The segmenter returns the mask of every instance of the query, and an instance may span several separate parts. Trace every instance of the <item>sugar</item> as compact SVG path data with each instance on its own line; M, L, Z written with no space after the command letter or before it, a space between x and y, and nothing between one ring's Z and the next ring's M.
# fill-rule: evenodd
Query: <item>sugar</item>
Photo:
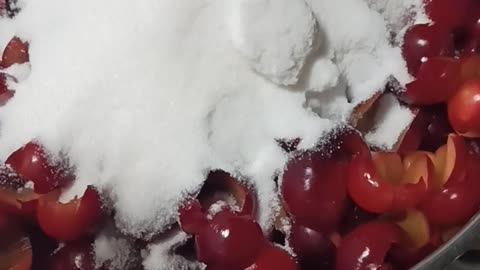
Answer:
M147 248L144 253L144 258L143 265L146 270L169 270L173 269L198 270L202 270L206 267L202 263L190 261L181 256L174 253L174 249L180 246L186 242L189 238L189 236L183 232L179 231L173 231L170 235L158 242L150 244Z
M386 94L378 101L378 107L373 120L376 125L372 131L365 136L366 141L371 144L385 150L395 150L393 149L401 135L414 119L414 115L410 109L400 104L393 94Z
M115 270L131 269L131 265L132 266L136 258L134 254L135 248L127 239L121 237L117 237L100 234L95 240L93 246L95 257L95 264L98 268L103 265L108 265L108 269Z
M31 71L13 67L8 71L22 80L11 85L16 90L15 97L0 110L0 160L30 140L37 139L54 154L65 153L75 167L77 179L72 187L63 194L63 201L82 193L87 185L95 185L115 210L115 222L119 230L129 235L148 239L167 230L177 219L177 207L185 195L197 192L210 169L222 169L245 179L255 187L259 199L258 222L267 233L271 229L280 205L274 178L282 169L289 157L277 144L276 139L301 138L300 149L314 147L322 136L349 119L354 107L380 91L391 74L404 83L409 77L398 46L389 44L387 14L405 16L406 8L391 9L381 15L364 0L241 0L214 1L210 0L144 0L134 2L123 0L47 0L41 1L25 0L17 18L0 20L0 47L4 48L11 36L17 35L30 42ZM148 270L179 261L168 256L155 259L155 254L167 254L171 245L150 246L150 254L143 263ZM394 128L377 128L376 136L388 139L384 144L393 143L398 135ZM186 236L180 233L172 242L184 241Z
M297 84L298 76L307 55L312 51L316 28L316 20L304 0L241 0L239 1L232 1L227 14L230 26L229 30L234 46L245 55L255 70L274 82L280 84L288 85Z
M401 1L397 0L366 0L367 4L373 9L383 14L385 20L388 26L391 31L397 34L402 32L405 28L410 26L415 23L424 23L429 21L423 9L423 0L405 0Z

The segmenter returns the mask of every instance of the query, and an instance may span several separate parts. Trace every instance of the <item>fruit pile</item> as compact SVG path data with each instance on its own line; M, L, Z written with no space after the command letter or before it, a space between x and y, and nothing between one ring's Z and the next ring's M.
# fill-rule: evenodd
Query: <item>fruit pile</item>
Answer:
M377 151L366 144L360 131L348 125L332 133L322 145L306 152L296 150L299 139L279 140L279 144L291 157L284 170L276 180L282 205L273 231L266 237L256 220L256 195L253 187L223 171L211 171L201 190L187 199L179 210L179 228L193 237L183 248L188 255L205 264L208 270L314 270L408 269L446 242L467 223L480 207L480 131L480 27L480 2L472 0L430 0L424 6L433 23L413 25L405 34L402 48L409 72L415 79L402 90L392 86L390 91L404 104L410 107L416 116L410 127L402 136L394 152ZM63 189L75 180L67 160L52 162L47 150L33 140L11 154L0 169L0 269L63 269L108 269L108 263L97 265L91 249L94 236L109 218L109 213L103 209L100 195L94 187L88 187L82 196L65 203L59 200ZM29 61L28 44L15 36L4 50L0 65L3 69ZM7 88L8 75L0 72L0 107L14 97L14 91ZM140 249L146 244L137 240Z

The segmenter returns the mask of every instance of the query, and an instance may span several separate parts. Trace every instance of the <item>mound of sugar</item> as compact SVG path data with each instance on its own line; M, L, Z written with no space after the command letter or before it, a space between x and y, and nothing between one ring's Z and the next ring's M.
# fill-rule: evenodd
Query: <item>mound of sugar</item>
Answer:
M311 52L316 32L316 20L304 0L242 0L238 1L229 1L231 5L227 14L230 24L229 31L232 37L232 41L235 47L249 59L251 64L255 70L276 83L287 85L296 84L300 70L303 66L306 56Z
M387 16L371 8L365 0L224 0L143 0L134 2L126 0L45 0L41 1L23 0L21 12L13 19L1 19L0 24L0 45L4 47L14 33L30 42L31 73L24 80L10 84L16 91L14 98L0 110L0 159L4 160L11 152L32 139L37 139L53 153L65 153L76 168L77 181L65 195L65 200L81 193L87 185L95 185L114 206L117 227L123 232L136 237L148 238L165 230L176 221L178 204L184 199L184 195L196 192L210 169L222 169L252 182L259 197L259 222L266 231L271 227L273 214L278 207L278 196L273 178L283 167L289 156L275 143L277 138L302 138L300 148L312 148L323 135L347 119L355 105L369 98L382 89L387 78L393 74L401 83L409 79L399 49L390 45L388 37ZM406 9L398 8L397 16L402 17ZM304 105L310 105L321 117Z

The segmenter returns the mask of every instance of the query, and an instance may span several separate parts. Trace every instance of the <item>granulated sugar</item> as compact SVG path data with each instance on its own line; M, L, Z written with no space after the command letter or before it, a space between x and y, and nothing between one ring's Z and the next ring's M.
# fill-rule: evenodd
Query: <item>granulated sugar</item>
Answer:
M400 104L399 102L393 94L387 94L380 99L378 103L378 107L372 121L377 124L370 133L366 134L365 139L370 144L384 150L392 150L397 143L401 135L414 119L414 115L410 109Z
M4 160L10 153L32 139L37 139L53 153L64 152L75 167L77 178L73 187L63 195L65 200L81 194L87 185L93 184L114 204L116 225L121 231L135 237L148 238L165 230L176 221L178 204L182 202L185 194L197 192L210 169L220 169L243 176L255 186L259 199L259 222L265 230L270 230L278 201L273 176L284 167L288 157L275 142L280 138L302 138L300 148L311 148L327 132L349 117L353 108L382 89L388 77L393 74L402 84L409 80L399 48L390 46L386 15L371 7L374 0L223 0L138 0L81 0L25 0L20 4L23 8L16 18L0 20L0 45L4 47L14 33L30 43L31 72L25 79L11 85L16 90L15 97L4 107L0 108L0 159ZM405 7L400 4L397 13L388 8L388 18L407 16ZM303 104L315 104L315 111L326 112L321 118ZM316 92L311 96L306 103L306 90Z

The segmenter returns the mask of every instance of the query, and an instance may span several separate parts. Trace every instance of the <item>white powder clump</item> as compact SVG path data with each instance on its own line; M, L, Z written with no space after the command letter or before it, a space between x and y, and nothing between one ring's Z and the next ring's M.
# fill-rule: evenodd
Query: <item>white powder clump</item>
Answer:
M147 248L144 252L144 258L143 265L146 270L203 270L206 266L203 264L198 262L190 261L183 257L174 253L174 249L184 244L189 239L188 235L181 231L173 231L169 236L156 243L149 244Z
M402 83L408 76L399 48L390 45L384 15L369 7L365 0L245 0L239 1L191 0L81 0L23 0L21 12L13 19L0 19L0 47L4 47L13 34L29 41L31 72L14 86L16 93L6 106L0 108L0 160L5 160L9 154L30 140L36 139L54 154L63 153L75 167L77 178L72 188L64 195L65 199L81 194L87 185L94 185L114 205L116 226L124 233L148 239L166 230L177 221L177 207L186 194L193 194L199 190L209 170L219 169L243 176L254 185L259 199L258 220L264 231L272 227L275 212L279 209L278 195L273 178L283 167L288 157L277 144L276 139L301 138L300 149L311 148L327 133L349 118L353 107L379 92L392 74ZM151 254L144 263L147 269L156 269L178 261L169 256L154 259L155 254L167 254L171 244L150 247ZM384 136L395 142L396 132L385 129L392 136ZM310 105L320 116L304 105ZM178 235L182 242L186 236Z
M400 104L399 102L393 94L386 94L378 101L378 107L373 120L376 125L370 133L366 134L365 139L370 144L385 150L392 150L397 143L399 138L405 130L412 122L414 118L414 115L410 109Z
M77 178L70 195L81 194L86 185L93 184L115 204L117 226L124 232L134 236L148 238L166 229L176 221L176 209L185 193L193 193L200 187L209 169L220 168L249 177L264 196L259 208L260 222L265 229L272 223L271 198L275 198L273 178L274 172L283 166L286 157L276 143L275 138L303 138L303 142L313 145L323 131L329 130L334 126L332 121L319 118L302 106L305 98L303 93L287 91L265 80L254 71L232 45L225 15L228 3L221 1L143 0L132 5L130 1L107 0L100 2L92 0L78 1L47 0L42 2L26 1L24 8L14 20L5 22L5 27L13 27L20 36L30 42L31 75L16 86L16 96L5 106L0 109L2 132L0 139L0 158L5 159L11 152L32 139L37 139L54 153L64 152L75 166Z
M121 237L117 237L101 234L97 236L93 245L95 256L95 263L96 267L100 267L106 265L109 270L117 270L132 269L136 256L134 255L135 247L126 239Z
M230 26L229 30L234 45L241 53L245 55L255 70L277 84L291 85L297 83L299 73L305 61L306 56L311 52L315 37L316 21L311 10L303 0L230 0L230 6L227 15Z

